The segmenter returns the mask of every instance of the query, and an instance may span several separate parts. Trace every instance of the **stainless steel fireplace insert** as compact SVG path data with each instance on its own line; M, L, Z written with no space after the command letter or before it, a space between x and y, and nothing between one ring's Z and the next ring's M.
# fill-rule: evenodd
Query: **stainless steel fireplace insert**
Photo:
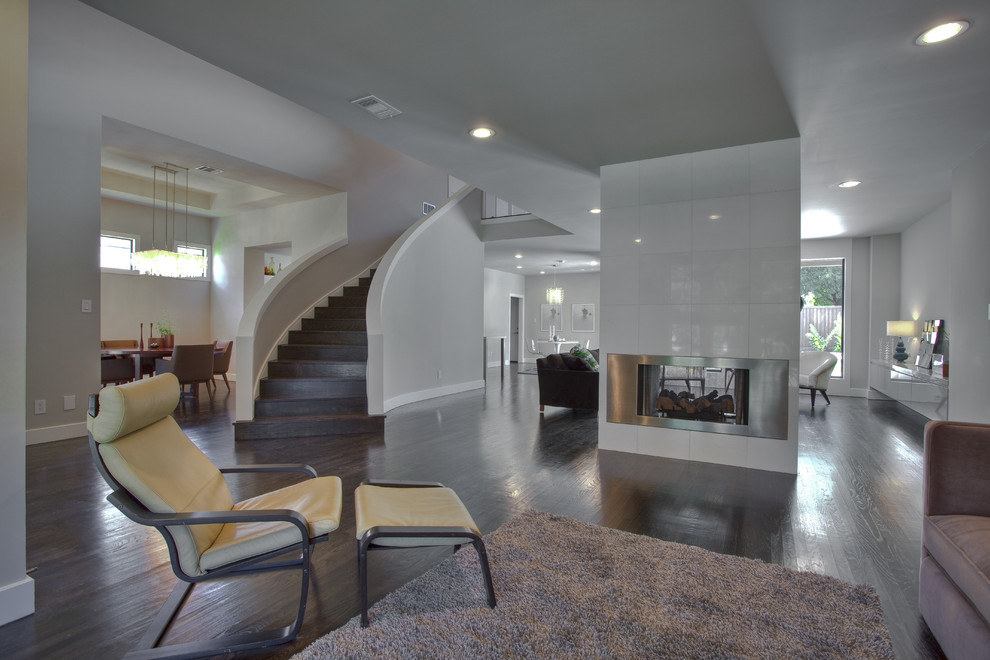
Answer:
M788 360L608 354L606 419L610 422L782 439L787 438L788 382Z

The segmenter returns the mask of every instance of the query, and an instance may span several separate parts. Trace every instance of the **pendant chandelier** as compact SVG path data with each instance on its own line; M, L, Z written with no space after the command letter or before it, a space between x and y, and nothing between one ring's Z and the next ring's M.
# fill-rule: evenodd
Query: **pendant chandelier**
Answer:
M552 287L546 290L546 294L547 302L551 304L562 304L563 294L562 288L558 287L556 283L556 271L557 265L556 262L553 266L553 283Z
M154 174L152 208L152 248L133 253L131 259L132 268L144 274L168 277L201 277L205 269L205 257L201 255L183 253L176 245L177 217L178 175L184 174L183 200L185 228L185 238L188 243L188 168L165 162L164 166L153 165ZM162 247L159 247L158 234L159 225L163 226L163 236Z

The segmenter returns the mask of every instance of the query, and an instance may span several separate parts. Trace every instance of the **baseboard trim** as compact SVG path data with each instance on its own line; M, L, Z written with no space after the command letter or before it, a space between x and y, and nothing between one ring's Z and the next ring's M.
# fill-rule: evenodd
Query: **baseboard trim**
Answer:
M0 587L0 626L35 613L35 587L33 578L26 576L22 580Z
M485 380L475 380L437 388L407 393L385 400L384 404L384 408L386 412L394 408L404 405L451 394L455 394L476 389L480 389L485 387Z
M65 425L27 429L25 433L26 439L26 445L40 444L62 440L83 437L87 436L87 426L85 422L79 422Z

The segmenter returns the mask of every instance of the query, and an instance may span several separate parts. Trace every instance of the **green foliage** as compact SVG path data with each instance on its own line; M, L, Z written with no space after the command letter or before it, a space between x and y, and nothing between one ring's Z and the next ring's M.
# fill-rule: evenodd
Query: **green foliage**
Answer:
M173 335L175 334L176 326L172 317L167 308L165 308L162 315L155 325L158 332L159 336Z
M813 324L809 324L809 332L805 334L814 348L818 351L842 352L842 322L841 315L835 319L834 326L827 336L822 337ZM829 346L834 341L834 346L830 351Z
M835 265L833 266L801 266L800 271L800 277L801 291L806 292L803 296L807 305L816 306L839 306L843 304L843 297L842 266Z

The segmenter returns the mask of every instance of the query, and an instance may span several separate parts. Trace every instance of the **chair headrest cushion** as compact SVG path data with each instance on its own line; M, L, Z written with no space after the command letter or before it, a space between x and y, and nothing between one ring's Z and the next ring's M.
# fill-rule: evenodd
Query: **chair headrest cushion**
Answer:
M102 389L99 394L99 410L96 417L88 416L87 422L88 428L97 443L108 443L169 416L179 403L180 387L177 377L170 373L165 373L153 378L137 381L119 386L109 386Z

